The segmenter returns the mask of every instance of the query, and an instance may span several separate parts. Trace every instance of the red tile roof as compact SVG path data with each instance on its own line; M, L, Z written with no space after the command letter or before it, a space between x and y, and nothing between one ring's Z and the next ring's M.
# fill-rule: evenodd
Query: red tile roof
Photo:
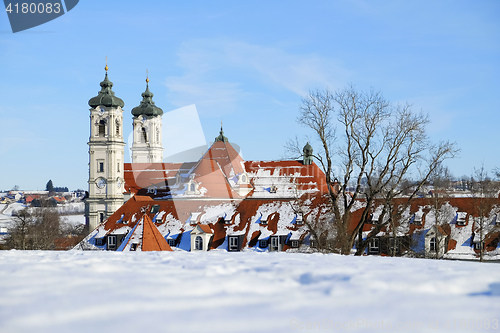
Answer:
M204 155L201 160L206 160L208 159L217 161L217 162L220 167L226 178L231 178L230 177L244 172L242 165L243 160L239 154L232 146L230 143L226 142L219 141L214 143Z
M143 223L144 223L143 227L142 246L142 251L173 251L156 227L149 216L145 214L143 218Z
M213 234L213 232L211 228L207 225L205 225L198 223L198 225L197 226L204 232L208 234Z

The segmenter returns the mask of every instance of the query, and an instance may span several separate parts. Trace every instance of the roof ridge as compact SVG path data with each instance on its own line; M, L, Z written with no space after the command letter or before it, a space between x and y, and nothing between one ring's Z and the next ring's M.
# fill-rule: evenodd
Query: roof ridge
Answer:
M154 224L149 216L145 213L143 216L143 222L142 247L142 251L173 251L161 234ZM148 242L145 242L145 238L150 236L152 240L153 240L156 246L152 246L150 250ZM146 227L149 229L146 231Z

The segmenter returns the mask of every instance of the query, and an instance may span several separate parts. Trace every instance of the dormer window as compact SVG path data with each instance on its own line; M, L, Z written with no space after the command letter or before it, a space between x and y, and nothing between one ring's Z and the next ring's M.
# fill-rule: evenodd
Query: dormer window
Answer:
M187 183L187 187L186 194L190 195L194 194L198 194L200 193L198 190L198 184L192 179Z
M239 179L238 183L243 184L247 184L249 181L248 175L246 173L242 173L239 177Z
M95 238L95 245L98 246L103 246L104 244L104 238Z
M380 249L379 244L379 240L378 238L374 238L370 240L368 246L368 250L369 254L378 254Z
M270 193L276 193L277 191L277 187L274 185L273 184L270 188Z
M196 236L195 240L195 244L194 249L197 250L203 250L203 240L201 236Z
M159 212L160 206L161 205L153 205L150 212L152 214L157 214Z
M116 250L117 244L117 239L116 235L110 235L108 236L107 237L107 250Z
M196 225L198 221L197 222L199 215L202 213L200 212L194 212L196 213L191 213L190 220L189 218L189 223L193 225Z
M473 245L475 250L484 250L484 242L478 241L476 243L475 241Z
M298 213L296 219L295 223L297 224L295 225L302 225L304 224L303 215L302 213Z
M368 223L374 224L378 224L384 222L382 221L381 220L381 216L383 211L383 207L381 206L380 206L373 210L368 219Z
M395 238L390 238L389 241L389 249L390 251L395 253L399 253L399 239Z
M239 237L237 236L228 236L228 251L232 252L239 251L240 247L239 241Z
M422 225L423 215L424 214L419 214L418 212L414 214L413 219L413 224L418 225Z
M267 225L268 223L268 221L266 220L262 220L261 218L260 224L263 225Z
M464 226L466 225L466 221L467 213L465 212L458 212L457 215L457 220L456 224L459 226Z
M437 252L437 244L436 237L432 237L429 242L429 248L430 252Z

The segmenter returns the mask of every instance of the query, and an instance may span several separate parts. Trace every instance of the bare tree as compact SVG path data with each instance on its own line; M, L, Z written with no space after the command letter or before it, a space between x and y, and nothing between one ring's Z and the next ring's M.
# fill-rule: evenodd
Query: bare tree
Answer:
M298 122L312 130L321 147L320 152L314 156L324 170L328 185L330 208L333 215L338 251L343 254L349 254L354 245L357 236L367 221L377 199L387 203L407 192L411 192L406 197L408 202L415 198L422 185L427 182L432 172L442 164L443 160L454 156L457 151L452 143L446 142L434 144L429 141L425 130L429 120L424 114L414 112L410 105L394 105L384 99L381 93L373 90L366 92L359 92L352 85L335 93L328 90L312 92L302 100ZM360 255L365 250L368 243L375 233L371 233L366 239L359 238L356 254ZM364 206L360 221L353 221L351 217L355 206L361 200ZM391 205L384 205L384 214L391 214ZM411 189L403 184L412 184ZM417 180L410 182L412 178Z
M55 248L55 239L61 235L59 215L55 209L47 208L37 208L31 210L25 209L18 212L9 230L9 234L6 239L6 248L25 250L51 250Z
M440 227L441 230L445 230L448 223L441 218L441 209L446 202L447 193L450 189L453 177L447 167L441 165L432 172L430 176L430 182L433 186L432 197L432 208L434 212L435 223L436 227ZM447 252L444 248L446 245L446 237L439 237L436 235L434 244L434 255L435 259L439 259L441 253Z
M9 249L14 249L25 250L29 249L29 233L33 222L29 213L27 209L22 210L17 212L11 225L8 230L9 232L5 242L5 247Z
M498 203L497 199L499 188L498 183L494 181L488 176L488 173L485 169L483 164L480 168L474 170L474 175L471 179L471 185L470 192L475 204L478 214L478 218L476 221L476 228L474 232L478 231L478 237L474 236L474 242L479 244L480 261L484 261L485 242L486 230L490 214Z

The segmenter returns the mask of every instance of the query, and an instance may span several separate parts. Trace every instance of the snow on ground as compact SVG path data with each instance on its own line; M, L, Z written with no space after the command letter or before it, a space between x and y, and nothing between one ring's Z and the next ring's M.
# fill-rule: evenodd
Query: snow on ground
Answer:
M211 251L207 252L156 252L142 253L90 252L0 251L0 332L212 332L374 332L449 332L498 331L500 315L500 264L382 257L350 257L337 255Z
M61 221L68 223L75 226L81 224L85 224L85 218L84 214L79 214L81 215L62 215L61 217Z

